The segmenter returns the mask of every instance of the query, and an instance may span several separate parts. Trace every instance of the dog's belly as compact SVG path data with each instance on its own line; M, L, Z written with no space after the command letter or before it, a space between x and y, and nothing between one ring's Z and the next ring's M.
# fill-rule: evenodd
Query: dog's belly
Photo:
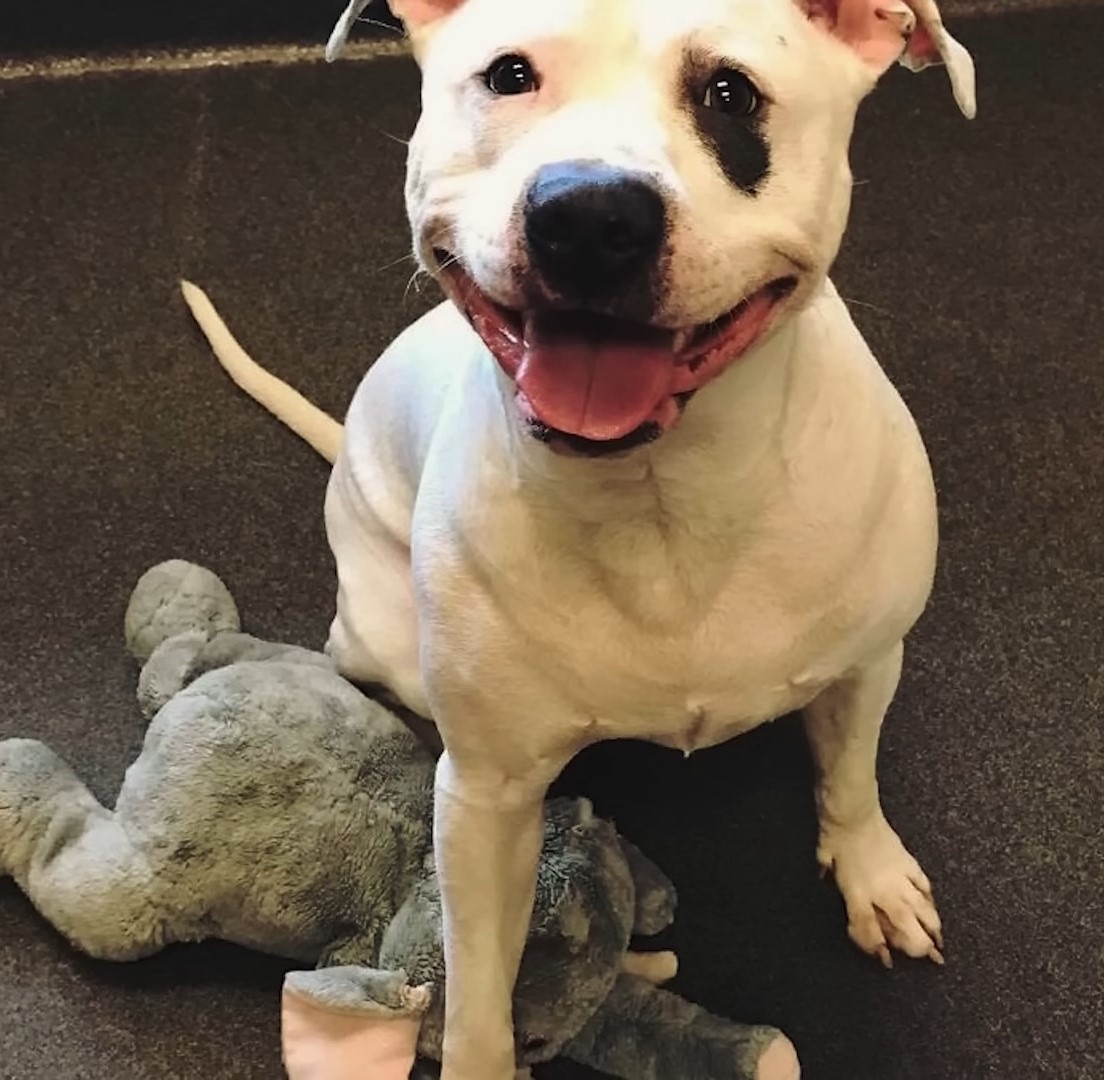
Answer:
M619 717L597 722L593 729L596 737L602 740L625 738L642 739L689 754L720 744L785 715L804 708L830 680L806 685L734 688L731 693L714 695L687 693L668 703L635 702Z
M635 709L623 713L610 724L611 737L628 737L645 739L689 754L724 742L758 726L805 707L833 679L823 676L797 675L788 680L771 683L750 681L721 690L696 689L692 686L682 687L670 702L637 702ZM734 668L743 666L735 661Z

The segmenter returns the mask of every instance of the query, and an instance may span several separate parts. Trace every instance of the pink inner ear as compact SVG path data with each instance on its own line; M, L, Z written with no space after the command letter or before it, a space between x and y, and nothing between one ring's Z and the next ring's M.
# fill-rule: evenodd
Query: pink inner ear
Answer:
M414 1065L421 1024L421 1016L387 1018L325 1008L285 989L282 1001L283 1051L285 1067L290 1080L407 1080Z
M448 14L460 6L463 0L390 0L390 5L395 15L408 27L416 27L427 24Z
M807 0L807 7L813 20L853 49L863 61L880 74L901 57L909 43L909 32L915 24L915 17L911 9L901 0Z
M941 62L942 58L938 47L931 35L925 27L918 25L908 41L907 52L912 59L923 64L936 64Z

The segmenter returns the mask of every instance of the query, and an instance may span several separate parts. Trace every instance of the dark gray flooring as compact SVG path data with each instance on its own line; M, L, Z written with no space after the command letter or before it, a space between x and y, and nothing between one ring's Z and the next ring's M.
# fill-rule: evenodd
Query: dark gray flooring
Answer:
M782 1025L798 1043L809 1080L1090 1080L1104 1076L1104 346L1104 125L1103 12L1087 11L959 25L980 60L982 115L973 126L958 119L941 75L894 75L864 111L857 141L855 222L837 276L870 340L912 405L927 437L941 487L944 545L936 599L913 641L906 677L883 742L882 779L888 811L936 881L948 932L947 969L904 964L888 975L848 946L838 897L815 876L808 757L790 720L689 761L645 746L603 747L580 760L564 783L590 793L681 885L681 989L719 1012ZM144 568L169 555L196 558L224 574L255 631L308 644L323 640L334 586L320 515L326 468L308 449L229 387L190 325L174 287L182 271L205 284L253 351L328 408L341 411L370 358L431 299L407 299L400 143L415 118L416 76L406 61L365 65L0 84L0 734L47 738L109 799L143 736L119 635L127 592ZM136 966L93 964L73 955L7 882L0 885L0 1079L191 1080L278 1077L278 963L218 945L180 949Z

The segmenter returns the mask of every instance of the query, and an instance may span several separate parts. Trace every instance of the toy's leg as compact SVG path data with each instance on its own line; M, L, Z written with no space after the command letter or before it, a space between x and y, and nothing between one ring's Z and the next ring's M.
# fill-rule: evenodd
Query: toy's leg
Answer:
M598 1012L565 1050L566 1056L593 1069L626 1080L721 1080L798 1080L801 1071L793 1045L779 1030L770 1027L741 1025L715 1016L677 996L658 989L642 980L622 975Z
M941 927L928 879L886 820L880 804L876 775L877 746L883 718L898 686L904 646L898 644L889 654L822 693L805 711L806 728L818 772L817 801L819 824L818 860L825 871L832 871L846 904L851 938L864 951L878 956L886 966L891 966L890 945L914 957L928 957L941 964Z
M379 954L380 944L386 929L386 922L382 926L374 920L364 932L359 932L335 942L323 950L317 964L318 969L356 968L362 970L369 970L364 966L375 962Z
M622 964L623 972L657 986L670 982L677 976L679 965L677 955L672 951L650 952L637 952L631 951L625 954Z
M361 692L384 706L406 725L409 730L438 758L443 751L444 747L438 728L432 720L414 712L386 687L377 683L365 683L353 682Z
M164 943L150 896L149 871L113 814L100 805L76 774L46 745L32 740L12 739L0 743L0 873L11 875L40 913L79 949L100 959L133 960L157 951Z

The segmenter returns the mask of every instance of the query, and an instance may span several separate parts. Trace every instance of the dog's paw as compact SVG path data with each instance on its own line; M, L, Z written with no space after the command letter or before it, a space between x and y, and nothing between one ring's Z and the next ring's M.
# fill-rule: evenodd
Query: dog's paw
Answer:
M821 867L834 876L847 908L849 937L864 951L879 958L885 967L892 967L892 948L914 958L927 958L938 964L944 963L942 925L933 898L931 883L889 824L880 816L856 828L822 829L817 854Z

